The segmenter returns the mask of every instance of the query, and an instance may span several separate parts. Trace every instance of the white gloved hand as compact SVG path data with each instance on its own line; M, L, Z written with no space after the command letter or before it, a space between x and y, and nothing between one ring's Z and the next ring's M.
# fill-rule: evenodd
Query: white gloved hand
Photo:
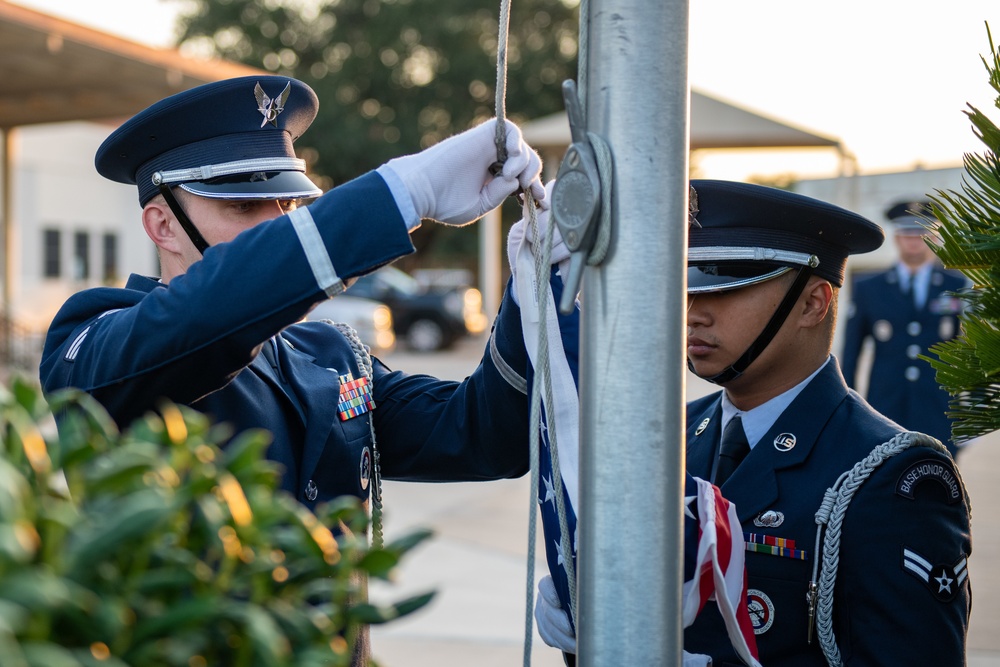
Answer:
M508 259L512 277L517 280L516 259L519 248L527 233L527 242L532 248L533 253L541 252L535 242L544 240L551 215L550 209L552 192L555 181L551 180L545 186L545 197L541 202L536 212L537 231L538 239L530 233L531 227L526 207L522 218L512 226L508 236L507 249ZM564 277L568 275L570 252L562 238L558 226L553 230L552 247L550 258L550 264L559 264L560 274ZM515 289L513 293L515 302L519 302Z
M381 167L390 169L396 174L409 193L417 215L451 225L461 225L473 222L498 206L519 188L529 190L536 199L544 198L544 190L540 180L541 158L524 142L519 128L507 120L506 146L508 155L501 172L496 178L490 174L489 168L497 159L495 139L497 119L493 119L443 141L419 153L393 159Z
M693 654L683 651L683 667L712 667L712 660L710 656L699 654Z
M538 582L538 594L534 613L539 634L546 643L567 653L576 654L576 638L567 612L563 610L551 576L546 575Z

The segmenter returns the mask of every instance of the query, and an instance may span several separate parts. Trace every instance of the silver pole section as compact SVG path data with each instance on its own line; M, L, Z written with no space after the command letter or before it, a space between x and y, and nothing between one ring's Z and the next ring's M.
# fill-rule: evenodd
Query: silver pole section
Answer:
M501 283L502 259L504 255L504 247L501 237L502 233L501 207L490 212L478 223L479 233L479 282L483 303L483 311L489 319L489 325L492 325L501 301L503 287Z
M605 264L586 271L584 279L581 384L581 469L578 592L578 646L581 666L632 665L682 665L681 587L683 582L682 533L685 410L685 346L688 147L688 0L590 0L589 59L585 103L589 130L606 138L616 160L612 203L613 233Z

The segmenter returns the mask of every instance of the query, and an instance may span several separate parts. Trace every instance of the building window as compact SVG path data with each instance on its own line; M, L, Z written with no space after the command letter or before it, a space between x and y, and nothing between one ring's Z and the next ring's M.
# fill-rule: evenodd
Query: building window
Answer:
M53 229L45 229L43 232L43 276L46 278L59 278L61 274L61 235L59 230Z
M103 255L102 278L105 283L112 283L116 281L118 277L118 238L116 234L112 233L105 233L103 236Z
M89 234L86 232L76 232L74 235L74 245L73 280L87 280L90 276L89 249Z

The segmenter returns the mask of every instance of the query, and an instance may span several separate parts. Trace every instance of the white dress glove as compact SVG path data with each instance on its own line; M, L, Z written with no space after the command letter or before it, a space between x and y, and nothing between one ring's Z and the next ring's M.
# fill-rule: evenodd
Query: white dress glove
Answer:
M524 141L518 127L507 120L506 145L508 156L500 174L495 177L488 170L497 159L495 139L497 119L493 119L443 141L419 153L393 159L379 169L391 169L409 192L417 217L437 220L448 225L461 225L473 222L498 206L519 188L530 191L536 199L544 198L544 190L540 180L541 158Z
M517 281L516 258L520 245L524 242L530 246L533 254L540 251L537 245L537 241L544 240L551 216L550 208L552 191L555 181L551 180L545 186L545 197L540 203L536 214L538 240L531 234L527 208L521 219L513 225L508 235L507 250L509 264L513 279ZM550 264L558 264L561 276L566 276L568 271L570 252L562 238L558 226L553 230L552 247L550 258ZM516 303L520 306L516 290L511 293Z
M540 580L538 586L538 593L534 614L539 635L549 645L566 653L576 654L577 650L575 634L571 625L568 614L563 610L551 576L547 575ZM690 653L683 651L683 667L711 667L712 661L710 657L706 655Z
M576 653L576 638L567 612L562 609L558 595L551 577L547 575L538 582L538 594L534 613L539 634L546 643L567 653Z

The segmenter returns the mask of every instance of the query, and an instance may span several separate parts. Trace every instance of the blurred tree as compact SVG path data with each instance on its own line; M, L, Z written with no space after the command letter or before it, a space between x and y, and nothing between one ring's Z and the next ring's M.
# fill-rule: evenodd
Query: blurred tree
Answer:
M180 18L178 45L298 78L313 86L320 100L320 115L297 146L324 190L357 176L396 156L417 151L495 115L496 61L500 0L241 0L190 0ZM564 79L575 78L578 30L575 0L522 0L512 3L509 34L506 112L516 123L562 110L561 84ZM475 234L445 229L439 225L424 225L413 240L422 250L448 236L449 255L464 244L474 258Z

